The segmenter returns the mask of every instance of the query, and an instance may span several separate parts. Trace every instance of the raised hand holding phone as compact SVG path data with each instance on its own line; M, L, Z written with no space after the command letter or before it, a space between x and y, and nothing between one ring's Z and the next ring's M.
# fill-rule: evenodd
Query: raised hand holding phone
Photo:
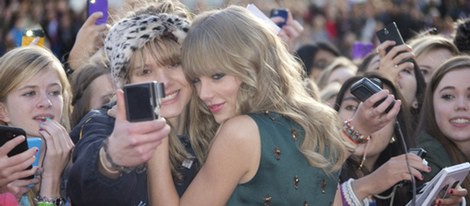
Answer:
M366 101L369 97L376 93L381 91L383 89L382 88L371 80L367 78L363 78L351 85L351 94L352 94L362 102ZM388 113L393 107L395 103L394 99L390 105L389 105L385 111L385 113ZM374 107L376 107L380 104L385 101L386 98L384 98L374 103Z
M97 20L95 24L98 25L105 24L107 23L108 15L108 0L88 0L87 3L87 11L88 17L92 15L93 13L98 12L102 12L103 16Z
M376 32L376 35L379 40L381 44L377 48L377 52L381 58L380 70L390 70L390 68L399 68L400 65L405 65L404 62L409 62L409 66L413 66L414 61L412 52L412 48L406 45L395 22L391 22L393 23L389 24L382 29ZM383 62L391 62L391 64L383 64ZM394 43L389 42L393 41Z
M288 18L289 13L287 9L283 8L273 8L270 13L270 17L276 24L279 28L281 28L285 25L286 25Z
M397 115L400 110L401 104L401 100L394 100L394 96L389 94L387 90L383 90L369 79L365 78L360 80L355 83L354 90L352 86L350 92L358 98L363 103L360 103L352 119L351 120L351 124L359 131L364 135L367 135L379 130L392 121L394 121ZM392 108L388 109L392 102L394 102Z
M88 60L98 49L103 47L104 45L103 43L107 33L107 24L99 24L99 20L106 14L102 12L95 12L90 15L77 33L76 40L69 54L67 61L72 69L75 70L82 67L80 67L83 62Z
M391 22L393 23L387 25L382 29L376 32L376 35L380 42L382 43L388 40L394 41L395 43L395 45L400 45L404 44L404 41L399 30L398 29L397 25L395 22ZM385 50L387 54L392 48L390 47L388 47Z
M144 163L149 159L150 159L158 145L160 145L163 139L167 137L170 131L170 127L163 118L154 119L154 120L131 122L127 120L126 102L123 90L119 90L116 92L117 102L116 119L113 131L106 141L102 148L104 152L100 152L100 156L103 156L101 161L110 169L118 171L124 169L125 172Z

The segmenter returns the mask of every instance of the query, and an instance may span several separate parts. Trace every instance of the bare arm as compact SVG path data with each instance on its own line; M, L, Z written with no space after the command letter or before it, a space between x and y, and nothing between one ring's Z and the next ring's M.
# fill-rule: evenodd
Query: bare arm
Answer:
M150 197L152 205L179 205L225 205L238 184L246 182L252 178L256 172L259 164L260 156L260 139L258 129L254 121L245 115L231 119L224 124L215 138L207 159L205 163L181 199L178 198L169 170L168 152L167 147L164 155L161 151L166 148L160 146L149 164L149 187Z

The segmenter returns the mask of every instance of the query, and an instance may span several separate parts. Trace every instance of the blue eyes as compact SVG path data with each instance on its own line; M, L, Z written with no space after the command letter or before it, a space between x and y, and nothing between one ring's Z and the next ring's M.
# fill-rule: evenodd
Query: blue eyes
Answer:
M209 77L213 80L219 80L223 78L226 74L222 73L216 73L212 75ZM192 84L195 84L200 82L201 81L200 78L195 78L191 80Z

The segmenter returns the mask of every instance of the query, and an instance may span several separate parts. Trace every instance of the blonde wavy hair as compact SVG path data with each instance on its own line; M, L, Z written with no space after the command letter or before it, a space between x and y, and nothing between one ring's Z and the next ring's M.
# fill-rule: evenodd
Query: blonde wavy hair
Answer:
M216 72L221 72L238 77L242 81L237 98L237 113L242 114L269 111L277 112L290 118L301 125L305 130L305 138L299 149L304 155L312 166L320 168L328 172L339 170L347 157L347 144L342 140L340 132L340 121L335 111L316 100L308 93L303 83L302 78L304 71L302 67L289 52L279 37L263 22L240 6L230 6L225 9L209 11L202 14L195 18L182 48L182 65L189 80L205 75L211 76ZM198 158L204 162L210 143L219 125L215 121L205 104L193 92L194 98L190 105L190 121L196 123L190 125L190 135L193 147L197 150L202 152Z

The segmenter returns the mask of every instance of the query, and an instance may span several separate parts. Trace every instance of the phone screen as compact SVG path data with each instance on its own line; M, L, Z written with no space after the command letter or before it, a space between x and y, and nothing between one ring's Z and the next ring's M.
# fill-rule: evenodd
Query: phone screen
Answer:
M152 120L156 118L155 109L158 105L157 104L157 95L156 82L150 82L146 83L133 84L125 85L123 89L124 91L124 95L126 103L127 120L131 122L146 121Z
M107 23L108 15L108 0L88 0L87 3L87 16L89 16L94 13L97 12L102 12L103 14L103 16L96 21L96 25L106 24Z

